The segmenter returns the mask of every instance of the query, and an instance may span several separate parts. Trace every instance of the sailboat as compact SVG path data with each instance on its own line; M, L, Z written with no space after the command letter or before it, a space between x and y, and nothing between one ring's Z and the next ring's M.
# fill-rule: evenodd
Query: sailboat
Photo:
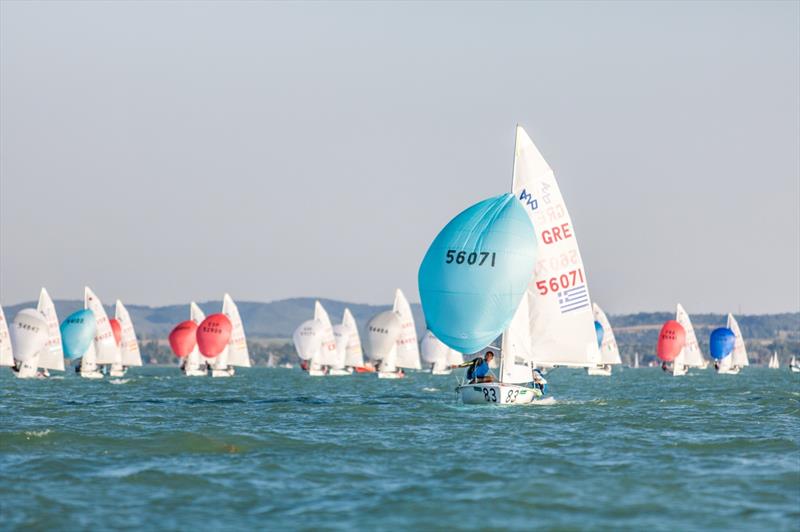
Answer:
M333 327L334 336L336 341L337 349L337 358L343 360L343 364L347 373L350 374L354 371L364 371L364 360L360 337L356 322L352 314L348 308L345 308L342 319L342 323Z
M120 300L117 300L115 307L115 317L121 329L121 337L119 345L120 355L120 360L111 365L109 372L110 377L123 377L129 367L137 367L142 366L142 362L140 350L131 318L126 308Z
M622 363L617 343L612 329L606 315L597 303L593 303L592 307L594 319L601 326L603 331L601 344L599 346L601 359L600 364L596 366L587 368L587 374L597 376L610 376L612 371L612 365L620 364Z
M460 366L463 362L463 355L445 344L438 339L433 332L428 329L420 342L420 350L422 361L431 367L431 375L448 375L452 373L452 368Z
M735 340L732 352L729 356L722 358L718 365L717 372L721 374L738 374L743 367L749 365L746 349L738 323L732 314L729 313L727 317L727 328L731 330L735 336Z
M251 367L243 324L236 305L229 294L225 293L223 299L222 314L228 317L231 323L232 327L230 338L227 347L214 360L211 366L211 377L229 377L235 375L235 367Z
M186 356L181 368L185 376L204 376L208 375L208 369L206 359L202 356L196 343L190 353ZM193 300L190 304L190 320L199 325L206 317L204 313Z
M773 352L773 354L770 358L768 364L768 368L771 369L779 369L780 367L780 363L778 357L777 352Z
M693 367L700 368L706 368L708 363L704 358L699 346L691 320L688 314L682 305L678 303L676 309L676 321L684 328L685 334L685 343L681 351L673 362L672 369L673 376L678 376L685 375L688 371L688 369Z
M78 371L82 378L99 379L104 378L101 369L102 364L112 364L121 361L121 352L116 343L112 328L102 303L90 288L86 285L84 299L84 308L92 311L96 321L96 331L94 339L89 348L82 358Z
M49 376L48 370L65 371L64 358L60 330L60 325L54 304L46 289L41 288L37 309L45 318L47 325L47 340L44 347L35 355L29 359L19 364L16 374L17 378L40 378Z
M13 356L13 352L7 322L1 305L0 307L0 366L12 367L15 365Z
M633 368L638 369L640 366L639 357L639 353L637 352L635 352L634 359L634 363Z
M397 359L398 343L402 327L400 318L394 310L386 310L371 318L367 324L366 345L368 357L379 367L378 378L404 378L404 373L397 369L396 363Z
M397 324L392 325L392 331L396 330L396 336L394 344L380 360L378 371L378 379L396 379L405 377L404 369L421 369L420 355L414 319L409 303L402 291L398 288L395 293L392 311L386 311L394 314L397 318Z
M794 373L800 373L800 364L796 361L796 357L792 355L789 366L790 371ZM2 334L1 331L0 334Z
M446 344L463 352L476 352L502 332L499 382L465 382L456 389L465 404L529 404L542 396L542 390L534 384L533 367L596 367L601 359L598 347L586 276L571 219L552 170L524 130L518 126L516 132L512 193L481 202L463 212L447 225L433 242L420 268L420 291L428 326ZM499 261L483 268L479 258L485 254ZM470 301L482 306L495 305L496 309L478 308L479 317ZM516 296L517 278L521 280L522 294ZM496 224L505 224L500 231L493 233ZM451 248L455 259L449 263ZM496 329L498 322L504 329Z
M322 324L320 340L321 339L319 359L316 365L321 366L321 374L319 367L309 367L309 375L316 376L326 375L329 376L343 376L352 374L352 369L346 369L346 363L347 345L349 337L345 340L340 326L340 336L341 340L337 339L336 331L325 308L318 299L315 303L314 319Z

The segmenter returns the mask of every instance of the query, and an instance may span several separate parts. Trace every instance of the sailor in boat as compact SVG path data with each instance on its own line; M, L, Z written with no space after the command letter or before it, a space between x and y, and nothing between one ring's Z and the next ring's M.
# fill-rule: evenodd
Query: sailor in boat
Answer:
M547 392L547 388L548 382L544 379L541 370L537 369L533 369L533 387L541 391L544 396Z
M665 360L662 364L661 369L665 372L669 371L668 370L668 365L666 361Z
M467 379L470 384L489 382L494 382L494 377L490 372L490 364L494 357L493 351L487 351L484 358L478 357L473 360L469 363L469 367L467 371Z

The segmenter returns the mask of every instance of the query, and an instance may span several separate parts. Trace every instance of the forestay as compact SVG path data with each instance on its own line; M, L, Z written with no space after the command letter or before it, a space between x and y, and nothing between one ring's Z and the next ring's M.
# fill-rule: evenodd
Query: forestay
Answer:
M592 306L594 320L598 322L602 327L603 331L602 342L600 346L601 364L621 364L621 359L618 347L613 330L605 313L595 302Z
M226 315L231 322L232 328L227 350L227 364L230 366L247 367L251 366L244 328L237 306L234 302L229 294L225 293L223 299L223 304L222 313Z
M84 308L91 310L95 317L96 323L96 331L94 341L94 356L92 357L92 353L87 353L90 359L94 358L93 362L97 364L112 364L121 362L121 354L116 342L108 317L100 299L95 295L91 289L87 286L85 292Z
M142 362L140 350L133 323L126 308L120 300L116 300L115 317L120 324L121 328L121 340L120 345L122 364L125 366L142 366Z
M409 303L401 290L397 289L395 295L393 309L400 319L401 328L399 336L397 340L397 354L396 363L397 367L411 369L421 369L419 348L414 319Z
M61 371L65 371L64 359L64 355L59 321L54 304L45 288L41 288L37 309L45 318L47 322L47 329L48 339L43 349L39 352L38 363L38 367L46 369Z
M539 366L568 366L585 367L597 365L600 360L587 280L572 221L552 170L523 129L517 126L512 191L527 213L535 229L538 245L538 254L533 276L528 286L529 322L533 361Z
M699 345L690 317L682 305L678 302L676 310L676 321L681 324L685 331L685 343L682 352L679 356L685 366L692 367L704 367L706 363Z
M738 323L732 314L729 313L727 317L727 327L735 334L735 341L732 353L731 354L731 364L734 366L743 367L749 365L748 355L747 354L745 345Z

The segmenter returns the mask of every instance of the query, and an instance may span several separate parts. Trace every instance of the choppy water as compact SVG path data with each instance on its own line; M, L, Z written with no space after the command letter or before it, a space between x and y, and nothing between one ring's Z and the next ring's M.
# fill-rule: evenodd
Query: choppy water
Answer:
M800 375L750 367L739 376L716 376L711 370L672 379L656 369L622 370L610 378L589 377L575 370L555 370L547 377L558 403L551 406L495 408L462 406L455 401L454 378L415 374L403 381L379 381L374 375L313 379L295 370L271 369L244 370L231 379L183 378L175 368L142 368L120 381L86 381L69 374L61 380L20 381L3 370L0 383L0 528L75 529L105 528L152 529L451 529L455 528L671 530L676 529L797 530L800 525Z

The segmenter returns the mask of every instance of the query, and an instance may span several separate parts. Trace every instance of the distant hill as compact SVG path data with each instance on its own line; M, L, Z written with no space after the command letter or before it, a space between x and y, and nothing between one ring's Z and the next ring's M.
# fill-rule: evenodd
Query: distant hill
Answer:
M249 340L272 338L288 340L298 325L313 316L314 298L294 298L265 303L237 301ZM782 358L800 354L800 312L764 315L737 315L752 360L759 361L775 350ZM642 362L654 357L655 345L660 327L666 320L675 318L672 312L609 315L609 319L616 335L624 361L632 360L634 353L639 352ZM157 307L134 305L127 306L135 325L137 333L143 340L164 340L174 325L189 318L188 304ZM321 299L334 324L339 323L345 306L350 308L362 331L367 321L378 312L389 309L391 305L369 305ZM726 316L719 314L692 314L692 319L701 347L707 355L709 334L714 328L726 325ZM76 300L59 300L55 302L60 319L83 307L83 302ZM420 304L411 304L420 336L424 332L425 324ZM8 321L22 308L36 306L36 302L32 301L4 308ZM199 304L203 311L209 314L221 311L221 301L208 301ZM105 306L109 315L113 315L113 307Z

